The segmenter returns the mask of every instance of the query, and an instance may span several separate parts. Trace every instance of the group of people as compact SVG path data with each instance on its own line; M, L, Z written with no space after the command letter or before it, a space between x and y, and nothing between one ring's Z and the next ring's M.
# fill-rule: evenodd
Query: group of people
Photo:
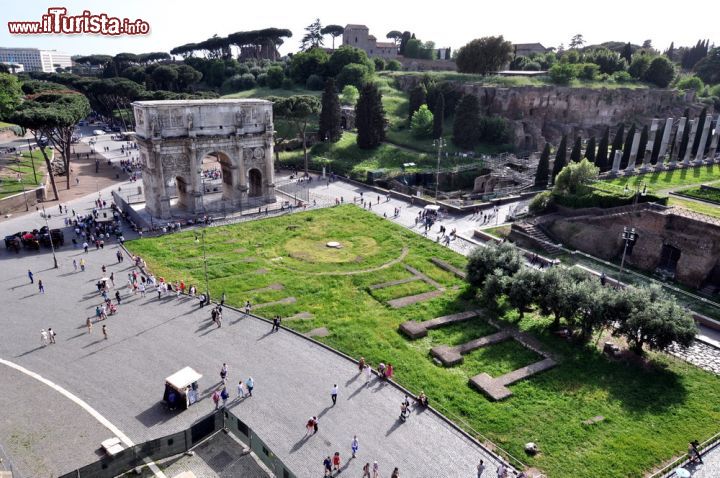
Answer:
M216 410L220 408L220 401L222 401L222 407L225 407L230 396L227 385L229 369L228 364L224 362L220 370L220 386L213 392L212 397ZM239 380L237 387L237 399L243 399L248 397L252 397L252 393L254 388L255 383L253 377L248 377L247 381Z

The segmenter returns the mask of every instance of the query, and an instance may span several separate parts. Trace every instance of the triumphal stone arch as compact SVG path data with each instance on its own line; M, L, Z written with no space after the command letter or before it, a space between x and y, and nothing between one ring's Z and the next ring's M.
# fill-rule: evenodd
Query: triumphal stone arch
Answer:
M257 206L275 201L274 184L273 129L272 103L266 100L252 99L215 99L209 100L141 101L132 103L136 122L136 139L139 149L147 212L156 217L171 218L171 200L176 195L179 208L190 214L201 214L217 210L219 204L226 210ZM207 189L203 182L203 158L215 158L220 163L222 199L213 203L205 199Z

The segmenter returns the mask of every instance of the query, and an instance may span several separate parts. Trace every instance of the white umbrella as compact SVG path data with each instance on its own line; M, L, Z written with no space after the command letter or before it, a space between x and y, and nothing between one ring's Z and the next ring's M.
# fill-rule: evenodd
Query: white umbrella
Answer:
M691 478L691 474L687 469L680 467L676 469L674 473L677 478Z
M100 279L98 279L102 282L104 282L110 280L108 277L104 277Z

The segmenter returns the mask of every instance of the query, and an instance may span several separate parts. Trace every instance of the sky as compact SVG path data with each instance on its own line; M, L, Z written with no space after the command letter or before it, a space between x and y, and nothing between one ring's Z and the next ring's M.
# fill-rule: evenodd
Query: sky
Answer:
M605 0L598 2L516 0L512 1L446 0L439 2L419 2L415 0L364 0L360 1L278 0L273 1L223 0L123 0L110 2L106 0L34 0L28 1L2 0L0 31L0 47L28 47L59 50L72 55L131 53L167 51L181 44L198 42L217 34L223 37L232 32L273 27L290 29L294 34L280 49L282 54L297 51L305 27L318 16L323 24L365 24L380 42L390 30L411 31L422 41L433 40L437 47L458 48L475 38L500 34L513 43L541 43L547 47L568 44L572 36L579 33L591 44L612 40L640 44L650 38L654 47L663 50L672 42L677 46L694 45L698 39L710 39L710 43L720 44L720 31L717 26L720 2L704 0L684 9L682 2L666 4L662 2L642 0ZM7 21L39 21L49 7L66 7L69 14L78 15L87 9L92 13L146 21L150 26L149 34L136 36L106 36L89 34L67 35L11 35L8 30ZM703 14L699 12L700 3L704 4ZM328 36L326 46L332 42Z

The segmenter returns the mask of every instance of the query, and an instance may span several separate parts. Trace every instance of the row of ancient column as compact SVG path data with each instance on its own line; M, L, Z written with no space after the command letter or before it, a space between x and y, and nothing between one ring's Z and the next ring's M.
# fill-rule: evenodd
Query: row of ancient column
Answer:
M699 121L698 119L688 120L685 116L679 119L671 154L667 154L674 123L674 118L666 118L661 137L659 136L661 120L653 119L650 129L645 153L641 164L636 164L641 132L635 132L631 147L628 164L623 170L625 174L633 174L639 166L639 172L644 172L653 168L657 170L665 169L667 167L688 166L715 162L720 135L720 114L713 122L713 116L707 115L700 136L696 155L692 159L692 151L695 145ZM617 150L613 159L611 174L616 175L620 173L620 168L623 151ZM682 140L687 127L689 131L688 143L685 149L683 157L679 158ZM660 147L656 164L652 166L651 162L655 141L660 141ZM710 144L707 156L704 155L708 140ZM711 135L711 127L715 123L715 128Z

